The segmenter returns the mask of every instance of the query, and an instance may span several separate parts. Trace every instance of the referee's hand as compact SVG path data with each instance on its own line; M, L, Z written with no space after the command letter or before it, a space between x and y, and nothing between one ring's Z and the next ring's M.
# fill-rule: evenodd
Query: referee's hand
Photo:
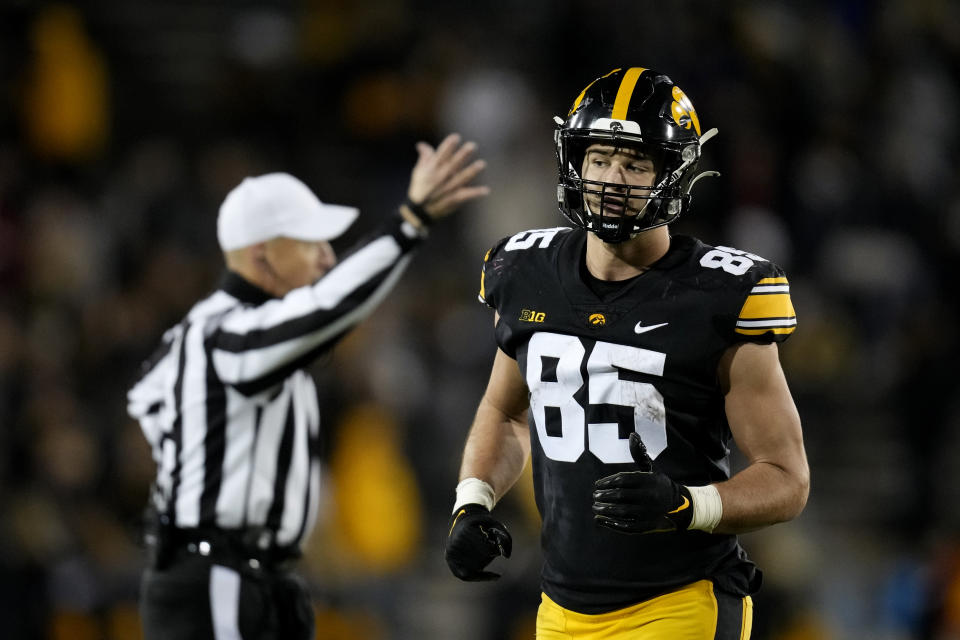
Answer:
M509 559L512 549L512 538L504 525L494 518L486 507L478 504L466 504L456 510L451 517L445 549L445 560L455 576L464 581L486 581L498 579L501 575L484 569L494 559L501 555Z
M489 194L488 186L470 184L486 166L485 160L479 159L469 161L478 146L472 141L462 142L459 134L449 134L435 149L426 142L418 142L416 146L418 158L411 175L407 196L411 202L422 207L431 218L435 220L445 217L467 202Z

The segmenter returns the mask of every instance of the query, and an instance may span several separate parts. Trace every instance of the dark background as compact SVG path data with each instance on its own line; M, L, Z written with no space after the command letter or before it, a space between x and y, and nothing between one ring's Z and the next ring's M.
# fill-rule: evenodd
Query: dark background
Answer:
M317 368L328 459L322 516L303 565L316 595L319 638L532 639L539 563L536 521L527 478L497 507L515 535L515 552L498 584L464 585L450 577L440 554L463 441L493 360L492 313L476 301L480 261L493 241L523 229L558 225L551 123L589 81L615 67L642 66L667 72L693 101L704 129L720 128L700 164L724 175L697 184L693 210L674 230L760 254L783 265L790 277L800 328L780 351L803 421L812 472L810 505L796 521L746 536L745 544L768 578L756 600L755 640L960 638L958 323L955 281L960 253L960 4L947 0L678 2L547 0L432 3L412 0L194 1L90 1L73 5L0 0L0 638L138 638L135 603L142 556L136 531L154 466L138 428L125 415L125 392L162 332L213 286L222 264L215 240L216 210L227 191L245 176L284 169L308 182L322 199L361 207L362 217L338 248L342 249L393 209L402 196L419 139L435 143L451 130L478 141L493 195L437 228L394 294Z

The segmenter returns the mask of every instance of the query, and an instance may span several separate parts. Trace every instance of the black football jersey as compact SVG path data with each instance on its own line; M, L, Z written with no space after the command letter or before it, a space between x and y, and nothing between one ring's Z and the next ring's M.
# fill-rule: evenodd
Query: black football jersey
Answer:
M594 525L591 496L596 479L635 467L628 449L628 433L638 431L657 469L685 485L704 485L729 478L729 430L717 376L718 361L733 343L782 341L795 330L796 320L784 271L761 257L732 248L709 246L692 237L672 236L669 251L645 272L619 284L592 282L584 267L587 232L561 227L520 232L497 243L485 256L479 298L500 313L495 335L500 348L516 360L529 389L529 419L536 501L542 517L543 591L561 606L584 613L601 613L637 603L676 587L706 578L737 594L751 593L759 585L759 574L733 536L691 531L636 536L619 533Z

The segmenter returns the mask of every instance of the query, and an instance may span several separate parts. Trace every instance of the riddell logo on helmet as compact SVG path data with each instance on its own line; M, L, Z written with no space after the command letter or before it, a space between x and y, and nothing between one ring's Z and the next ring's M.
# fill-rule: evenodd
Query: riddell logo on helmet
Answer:
M672 90L672 97L675 99L671 106L671 110L673 118L677 125L686 129L690 129L692 125L698 137L701 135L701 131L699 121L695 110L691 101L679 87L674 86Z

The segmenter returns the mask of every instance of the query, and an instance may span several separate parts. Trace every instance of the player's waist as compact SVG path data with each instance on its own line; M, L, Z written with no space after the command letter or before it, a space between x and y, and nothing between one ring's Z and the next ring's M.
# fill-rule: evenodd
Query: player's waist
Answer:
M623 543L614 539L592 540L581 538L575 543L571 540L551 540L544 543L545 561L541 577L543 591L566 608L588 614L598 614L638 603L684 585L705 579L719 580L733 592L749 593L756 567L743 554L734 536L718 536L697 532L677 534L651 534L647 536L623 536ZM571 546L577 549L575 553L563 551ZM653 540L654 536L662 536L662 540Z

